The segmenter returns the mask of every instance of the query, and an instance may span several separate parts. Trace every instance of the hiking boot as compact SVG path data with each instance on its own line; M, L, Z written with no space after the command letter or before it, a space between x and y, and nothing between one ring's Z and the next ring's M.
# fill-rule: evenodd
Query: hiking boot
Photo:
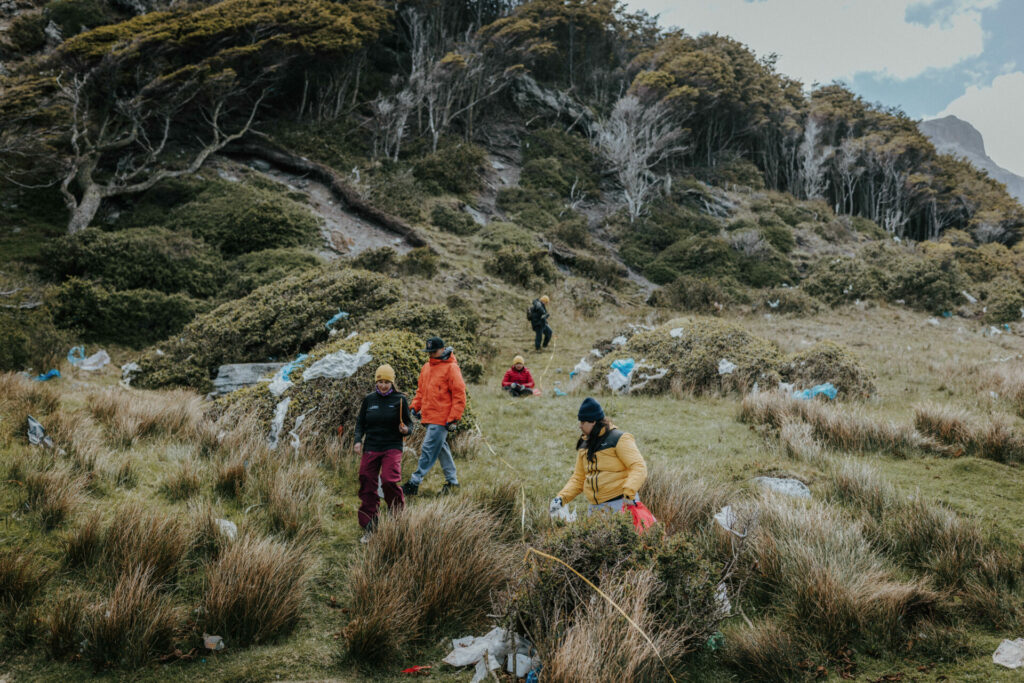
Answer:
M454 483L446 482L443 486L440 495L445 496L454 494L458 492L459 487L459 483Z
M377 520L373 518L363 529L364 533L359 542L362 544L366 544L369 543L371 536L375 530Z
M402 490L405 496L414 496L418 494L418 489L419 485L409 481L402 486Z

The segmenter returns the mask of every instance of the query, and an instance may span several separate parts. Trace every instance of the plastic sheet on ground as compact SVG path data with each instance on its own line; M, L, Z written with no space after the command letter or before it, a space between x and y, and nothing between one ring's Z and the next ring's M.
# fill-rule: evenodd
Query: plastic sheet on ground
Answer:
M348 312L340 311L332 317L324 324L327 329L331 329L331 326L336 323L349 317Z
M268 388L273 395L279 396L292 386L291 375L294 371L302 367L308 355L300 353L294 360L287 363L280 367L272 379Z
M575 375L590 372L593 368L587 361L585 357L583 357L570 373L570 377L574 377Z
M553 520L559 520L568 523L572 523L576 521L577 517L576 513L567 506L563 505L556 511L549 514L550 518Z
M714 519L723 529L730 532L734 532L734 527L737 521L737 517L733 509L729 505L725 505L719 512L715 514Z
M681 338L684 332L684 327L677 327L669 331L670 337L677 338Z
M291 447L297 451L301 445L300 438L298 432L306 416L305 412L296 418L293 428L289 433Z
M41 374L33 378L34 381L47 381L54 378L60 378L61 375L58 369L53 369L43 374Z
M632 392L642 388L650 382L664 378L670 371L666 368L659 368L655 369L651 372L645 372L641 371L642 366L638 365L631 378L631 384L628 391Z
M635 360L632 358L627 358L623 359L619 359L611 363L611 367L615 370L619 371L623 376L628 377L633 370L636 364Z
M215 520L219 532L233 542L237 537L238 529L236 524L228 520L219 518Z
M780 301L781 300L777 299L773 301L768 301L767 303L770 308L774 309L778 308L780 304Z
M33 445L43 445L49 448L53 447L52 439L46 435L43 425L30 415L26 417L28 426L27 433L29 443Z
M567 396L568 394L564 391L558 387L554 387L553 390L553 395L559 397ZM538 395L540 394L536 394L534 395Z
M728 595L727 587L724 582L720 582L716 588L716 600L719 610L719 616L725 618L732 615L732 607Z
M939 320L934 317L932 317L927 319L927 324L937 327L941 324Z
M471 683L478 683L487 677L489 671L501 668L501 662L513 648L512 640L504 629L497 627L484 636L480 637L468 636L452 640L453 650L442 661L456 668L475 664L475 674Z
M618 370L614 369L607 374L607 381L610 388L614 391L620 391L629 385L629 379Z
M737 365L728 360L723 358L719 360L718 371L719 375L725 375L732 374L738 367Z
M319 377L339 379L350 377L361 367L372 361L372 356L368 353L372 342L364 342L354 355L343 351L338 351L323 357L311 365L303 374L303 382Z
M84 346L74 346L67 352L67 361L73 366L77 366L85 359Z
M121 366L121 381L126 385L130 385L130 383L141 370L139 364L133 361ZM214 382L216 385L216 380Z
M100 350L79 362L78 367L83 370L88 371L95 371L101 369L111 362L111 358L105 350Z
M205 648L212 651L220 651L225 649L226 645L221 636L207 634L203 633L204 646Z
M830 383L824 383L802 391L795 392L792 396L797 399L804 400L809 400L819 395L823 395L830 400L834 400L838 392L834 385Z
M626 336L620 335L611 340L611 346L622 346L626 344L628 340Z
M992 657L994 663L1009 668L1014 669L1021 668L1024 664L1024 638L1013 640L1003 640L994 653Z
M759 485L780 493L795 497L804 498L811 498L811 492L807 486L798 480L790 478L757 477L752 480Z
M280 434L291 401L291 397L287 397L279 402L275 410L275 414L271 423L271 430L268 439L268 445L271 450L276 450L279 442Z
M268 374L277 372L285 365L281 363L240 363L238 364L228 364L219 366L217 377L212 381L213 387L213 393L220 395L227 394L239 389L257 384Z

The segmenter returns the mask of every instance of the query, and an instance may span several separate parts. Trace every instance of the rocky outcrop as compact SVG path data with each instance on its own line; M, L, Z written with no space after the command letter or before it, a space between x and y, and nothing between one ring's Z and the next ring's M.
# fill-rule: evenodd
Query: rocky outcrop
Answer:
M987 155L982 134L969 123L951 115L945 117L921 122L918 127L932 142L939 152L965 158L976 167L986 171L991 177L1007 186L1008 193L1024 204L1024 177L1019 176L1001 167Z

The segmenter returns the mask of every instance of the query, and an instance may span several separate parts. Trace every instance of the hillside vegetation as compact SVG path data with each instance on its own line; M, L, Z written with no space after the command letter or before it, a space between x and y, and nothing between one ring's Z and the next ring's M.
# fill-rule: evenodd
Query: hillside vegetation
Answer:
M928 676L958 680L999 680L991 654L1002 638L1020 636L1024 573L1020 466L1024 459L1024 210L998 183L965 162L938 153L903 112L866 102L840 84L805 88L728 36L687 34L603 0L438 3L313 0L148 1L56 0L4 7L0 13L0 383L0 507L7 539L0 553L0 680L107 678L140 680L403 679L402 668L430 663L435 680L468 680L470 674L441 664L451 638L502 626L530 639L543 665L541 680L786 680ZM432 472L403 516L387 516L366 547L358 543L354 417L379 362L393 365L400 390L415 392L424 338L435 334L453 346L469 388L469 408L452 440L463 487L453 499L439 498L440 477ZM558 524L544 512L571 471L578 401L592 393L636 440L651 470L641 496L661 522L643 538L617 517ZM222 364L289 362L289 382L209 396ZM496 388L511 358L524 352L543 395L513 402ZM539 294L551 295L552 347L534 354L525 309ZM74 345L109 351L114 364L91 373L64 360ZM810 501L770 493L755 477L794 477L810 488ZM354 364L347 375L311 372L313 365L336 358ZM402 480L414 469L422 429L407 440ZM53 447L28 442L28 416L42 423ZM830 382L836 399L792 397ZM727 504L736 518L732 534L712 518ZM224 638L225 651L205 647L205 634ZM31 380L54 367L61 379ZM630 624L593 587L630 615Z

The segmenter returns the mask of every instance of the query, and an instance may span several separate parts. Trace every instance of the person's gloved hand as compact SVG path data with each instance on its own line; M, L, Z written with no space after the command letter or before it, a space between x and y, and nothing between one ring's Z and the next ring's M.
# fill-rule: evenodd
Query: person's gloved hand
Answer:
M412 417L418 420L422 419L421 418L421 412L416 409L410 408L410 413Z
M446 428L448 432L454 432L458 427L458 422L457 420L451 421L446 424Z
M522 388L520 384L516 383L514 383L510 386L515 390L518 390Z
M549 507L549 515L553 515L559 511L563 506L562 498L560 496L556 496L551 500Z

